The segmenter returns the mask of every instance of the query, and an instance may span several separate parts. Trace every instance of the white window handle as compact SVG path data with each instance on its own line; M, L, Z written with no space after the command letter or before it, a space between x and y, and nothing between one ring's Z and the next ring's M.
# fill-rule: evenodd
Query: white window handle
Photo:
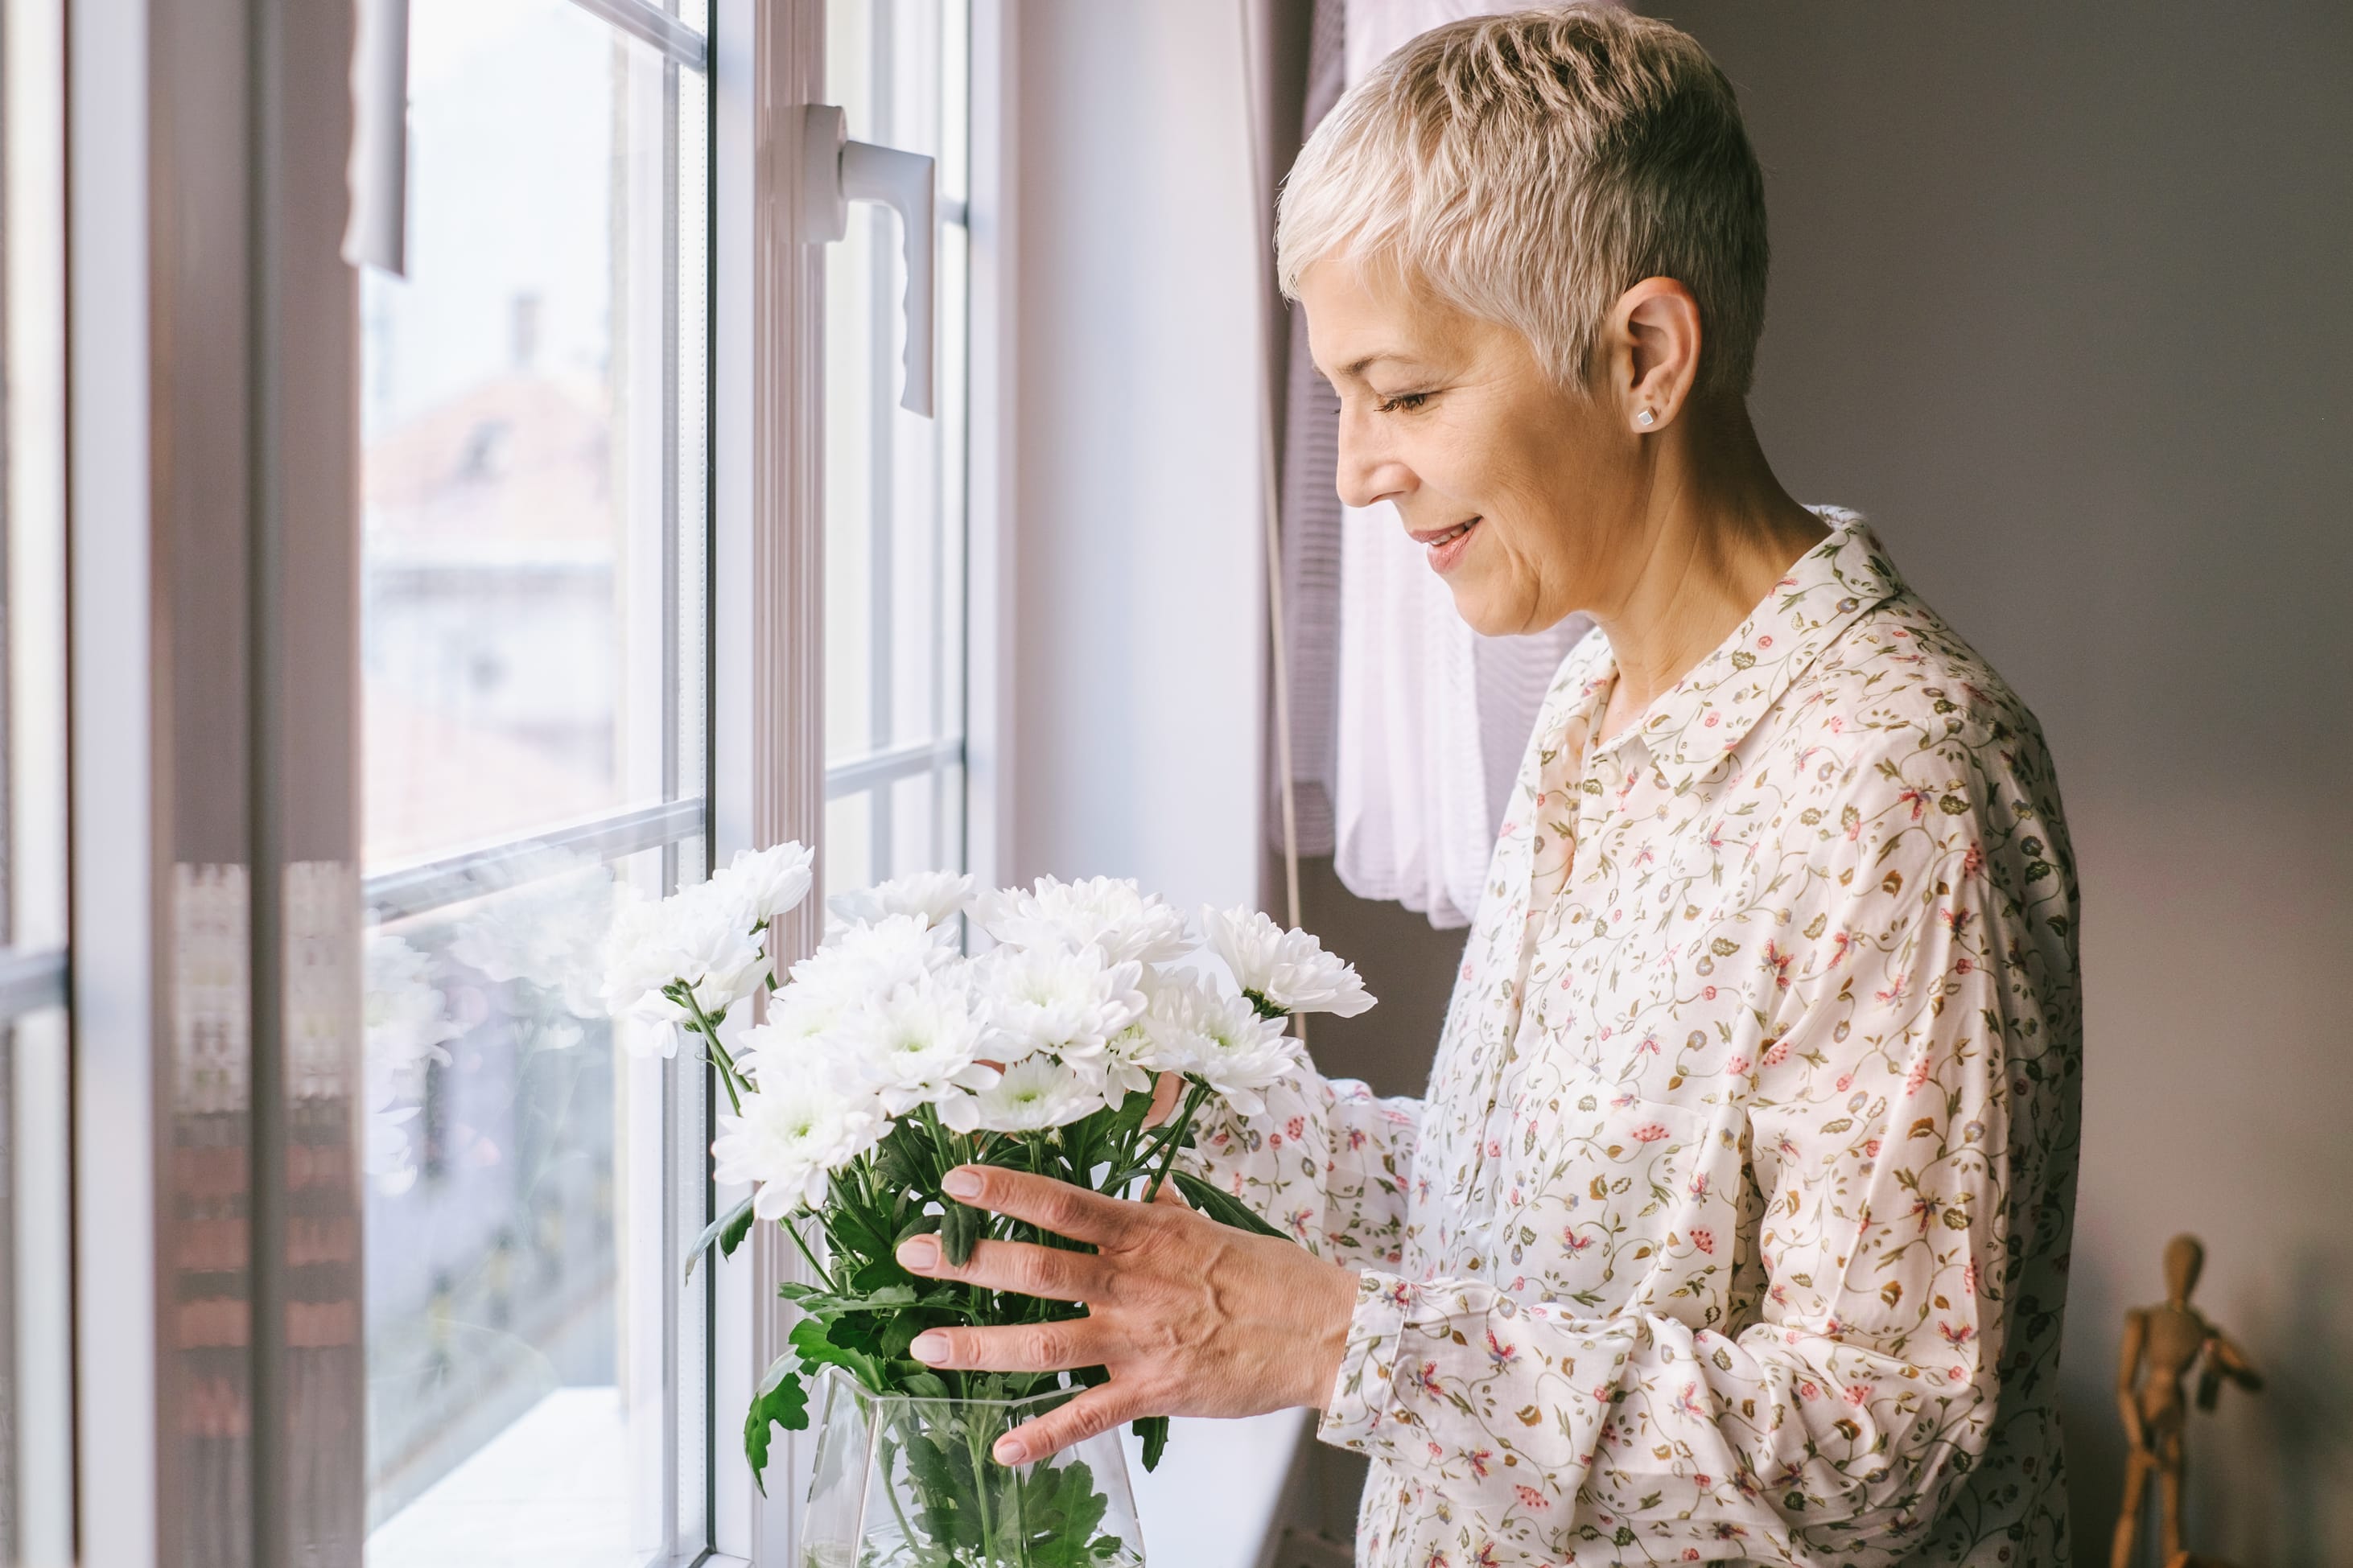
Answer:
M843 110L833 105L805 106L803 134L803 238L826 244L846 236L848 203L872 200L894 208L902 222L906 282L903 408L928 418L934 412L934 262L937 232L934 159L925 156L847 139Z

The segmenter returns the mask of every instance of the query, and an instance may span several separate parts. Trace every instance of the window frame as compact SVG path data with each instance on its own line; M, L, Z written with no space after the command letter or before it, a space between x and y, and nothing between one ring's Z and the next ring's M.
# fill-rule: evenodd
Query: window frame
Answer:
M358 813L358 287L342 257L352 124L352 10L245 0L96 0L70 7L67 26L69 694L72 966L58 953L0 955L0 1009L70 1001L78 1471L108 1479L74 1499L81 1562L289 1564L319 1549L355 1561L364 1532L365 1400L358 1286L359 914L364 900L421 913L519 847L515 840L361 879ZM184 1222L209 1176L187 1158L192 1029L233 1085L229 1141L212 1149L242 1204L235 1263L209 1266L203 1301L227 1338L192 1341ZM706 832L708 779L663 804L569 825L554 834L606 858ZM643 0L573 1L678 60L685 29ZM290 1226L323 1220L349 1240L322 1295L287 1247ZM675 1219L681 1173L709 1212L708 1157L700 1146L665 1159L661 1212ZM238 1463L206 1479L185 1445L227 1416ZM191 887L208 888L207 975L192 989ZM664 1485L675 1500L679 1426L665 1421ZM664 1284L691 1230L662 1239ZM226 1378L187 1364L192 1345L209 1348ZM209 227L202 247L178 232L201 210ZM716 1469L704 1399L705 1486ZM709 1557L700 1542L677 1543L676 1562Z
M849 875L837 878L821 855L822 881L836 891L916 869L963 869L965 862L966 663L969 379L967 373L971 221L971 0L926 0L926 5L848 4L832 9L861 19L854 37L824 39L832 68L849 64L860 80L827 84L827 101L839 98L852 137L934 157L935 186L934 413L917 416L902 411L900 223L881 206L854 210L843 240L827 247L828 286L849 279L854 316L828 298L827 324L850 340L822 345L832 370L862 362L850 444L828 438L828 461L856 454L848 494L835 498L828 472L828 508L846 501L851 512L828 512L828 549L855 541L856 620L863 634L850 684L859 690L852 714L828 711L826 853L854 848ZM915 782L928 842L900 817ZM900 100L902 87L927 97L924 65L935 66L939 103ZM929 627L929 640L899 619L903 607ZM900 552L912 545L917 573L906 574ZM828 409L852 402L833 385ZM853 834L845 806L864 818ZM845 693L829 680L828 700Z
M355 713L355 520L356 290L340 256L351 123L346 81L353 41L350 9L172 0L91 0L69 10L67 115L69 927L77 1473L77 1543L90 1565L245 1561L280 1568L304 1544L357 1539L364 1382L357 1341L357 987ZM306 1235L341 1239L298 1260L286 1245L297 1214ZM198 213L210 243L188 243Z
M251 1292L256 1322L276 1322L249 1351L256 1485L227 1500L253 1531L248 1560L275 1568L309 1543L283 1538L284 1521L304 1516L358 1549L364 1458L329 1465L323 1483L297 1475L297 1432L278 1415L291 1375L283 1327L288 1115L265 1094L283 1089L289 919L282 875L296 859L341 867L353 921L312 941L356 972L361 899L417 912L512 843L360 879L356 812L319 846L297 846L301 791L348 801L357 756L355 617L332 604L290 630L283 619L303 569L355 570L357 449L317 465L348 506L301 509L285 429L339 406L303 407L283 315L214 337L204 358L163 352L193 300L282 312L264 279L319 287L352 357L358 353L356 288L337 294L342 216L320 174L349 143L349 12L235 0L236 25L193 0L80 0L69 13L69 711L73 965L58 955L0 962L0 997L71 999L73 1051L78 1468L110 1479L77 1499L80 1552L92 1566L204 1560L181 1537L200 1485L174 1447L197 1395L179 1369L174 1221L188 1173L174 1159L175 1064L188 999L175 979L174 868L201 861L177 815L213 784L174 743L174 627L186 618L169 564L216 536L251 556L232 643L264 638L248 679L222 690L221 715L236 731L234 816L258 834L251 898L229 932L256 1014L241 1065L253 1074ZM820 843L827 787L822 727L821 251L800 238L801 105L822 100L823 0L713 0L705 58L711 101L708 781L701 796L603 816L560 830L603 857L706 831L713 859L788 838ZM1010 488L1010 169L1003 156L1015 86L1008 6L973 4L965 726L967 865L999 878L1009 779L998 734L1006 710L1001 531ZM795 1269L784 1239L767 1226L710 1276L710 1550L681 1542L681 1563L788 1563L809 1438L788 1436L764 1498L733 1454L734 1416L784 1344L775 1290ZM170 483L195 433L174 391L210 376L209 427L259 431L226 506L199 507ZM256 126L265 162L249 191L213 215L241 240L226 277L171 242L204 166L242 188ZM664 49L684 48L673 19L643 0L573 0ZM355 1337L338 1352L330 1406L360 1430L366 1404ZM813 948L823 917L814 900L778 923L771 941L786 962ZM356 987L329 1016L346 1081L358 1081ZM224 107L203 140L173 149L174 110L206 99ZM200 15L229 45L196 58L179 47ZM337 1156L355 1174L361 1139L353 1119ZM353 373L332 352L302 376ZM304 520L349 516L346 531Z
M62 0L0 12L0 1559L61 1563L72 1554L70 1096L65 869L65 597L63 359L66 15Z
M802 106L824 101L824 0L713 0L713 858L787 839L821 844L828 784L824 728L823 248L802 238ZM1011 271L1007 124L1017 99L1008 0L971 0L969 234L964 722L960 738L934 737L911 752L960 745L965 772L965 863L985 879L1000 875L1010 805L1001 735L1010 661L1003 615L1002 526L1010 512ZM786 1346L776 1287L799 1277L799 1261L776 1226L756 1226L733 1258L718 1265L712 1405L723 1437L714 1456L716 1564L787 1563L814 1447L814 1433L776 1433L765 1496L733 1456L733 1414L748 1407L758 1380ZM772 952L787 963L815 949L824 913L813 899L786 917L771 934ZM722 1188L722 1207L745 1194Z

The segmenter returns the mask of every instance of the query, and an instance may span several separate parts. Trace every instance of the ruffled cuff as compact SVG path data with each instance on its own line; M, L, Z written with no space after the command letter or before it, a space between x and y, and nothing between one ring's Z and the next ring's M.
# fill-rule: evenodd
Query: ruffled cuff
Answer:
M1362 1273L1337 1377L1317 1430L1320 1441L1362 1453L1378 1454L1385 1448L1394 1428L1411 1424L1411 1415L1398 1408L1391 1379L1414 1291L1400 1277L1368 1270Z

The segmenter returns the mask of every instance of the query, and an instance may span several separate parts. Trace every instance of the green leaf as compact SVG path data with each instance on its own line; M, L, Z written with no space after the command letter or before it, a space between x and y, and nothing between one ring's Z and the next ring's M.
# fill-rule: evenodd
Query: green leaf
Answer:
M776 1359L762 1379L747 1414L744 1430L744 1450L756 1483L765 1497L764 1473L770 1448L772 1424L789 1431L804 1430L808 1426L807 1391L799 1357L790 1350Z
M828 1337L829 1328L846 1327L863 1319L836 1320L832 1325L815 1318L806 1318L791 1330L787 1342L805 1365L838 1365L858 1379L871 1392L885 1393L885 1370L880 1359L866 1349L837 1342Z
M1191 1173L1176 1169L1170 1177L1187 1201L1208 1216L1231 1227L1283 1239L1292 1238L1221 1188Z
M851 1290L859 1295L870 1295L894 1289L907 1289L916 1278L899 1266L894 1257L887 1255L877 1258L856 1270L848 1282Z
M747 1195L703 1229L691 1248L685 1266L685 1279L690 1284L696 1262L716 1242L723 1257L731 1257L747 1234L754 1218L753 1196Z
M924 1371L902 1375L898 1380L900 1393L911 1398L945 1400L952 1398L952 1392L944 1379L934 1373Z
M896 1140L886 1140L874 1152L874 1171L877 1183L885 1191L895 1194L913 1184L917 1177L916 1163L912 1154Z
M849 1314L904 1311L923 1300L912 1285L893 1285L853 1295L834 1294L818 1286L789 1281L778 1288L778 1296L797 1305L807 1315L828 1323Z
M986 1227L986 1217L981 1211L951 1201L943 1214L940 1233L944 1258L951 1266L960 1268L967 1263Z
M1170 1431L1169 1418L1164 1415L1138 1419L1132 1424L1132 1429L1142 1444L1142 1462L1147 1472L1155 1469L1167 1444Z

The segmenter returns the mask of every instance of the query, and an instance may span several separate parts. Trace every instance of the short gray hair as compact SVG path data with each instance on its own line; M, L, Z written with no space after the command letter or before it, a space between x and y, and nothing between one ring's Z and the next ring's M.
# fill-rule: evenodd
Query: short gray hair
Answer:
M1764 317L1768 247L1762 176L1728 79L1694 38L1667 24L1612 8L1581 5L1458 21L1423 34L1388 58L1333 109L1309 140L1284 185L1277 232L1278 278L1286 295L1316 260L1345 253L1366 264L1395 266L1467 313L1517 329L1557 382L1588 386L1603 318L1625 289L1653 275L1680 280L1697 300L1704 334L1698 385L1738 397L1748 390Z

